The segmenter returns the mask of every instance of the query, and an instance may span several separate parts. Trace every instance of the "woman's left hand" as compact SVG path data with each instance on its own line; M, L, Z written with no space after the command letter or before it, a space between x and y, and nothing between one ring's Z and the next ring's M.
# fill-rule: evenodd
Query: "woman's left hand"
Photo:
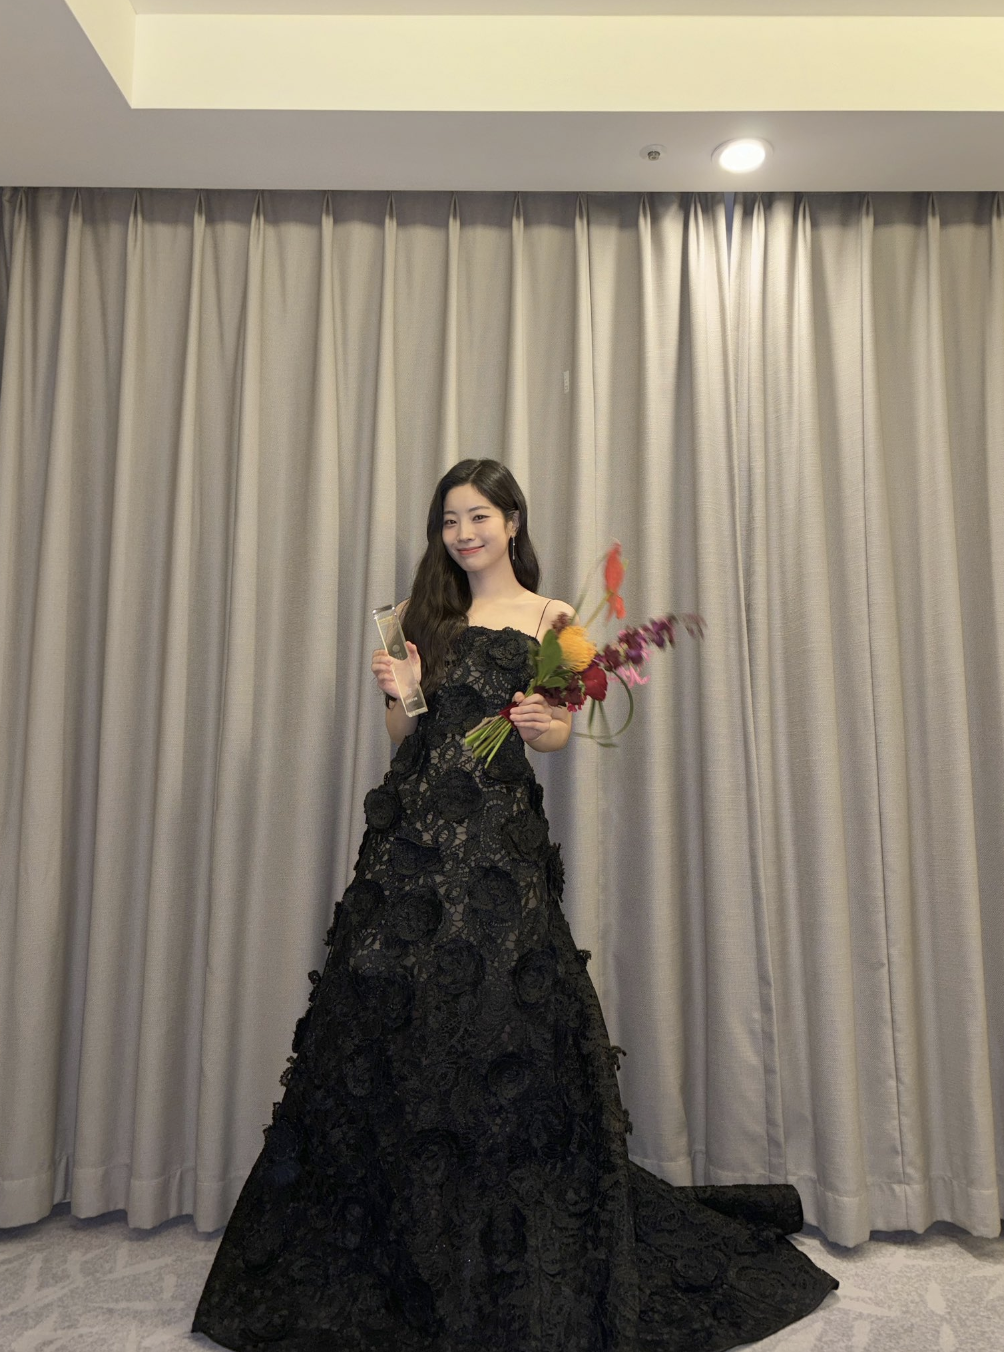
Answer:
M509 715L511 722L525 742L533 741L547 731L551 724L552 718L551 708L546 702L543 695L539 693L528 695L518 691L513 697L513 702L516 707L512 708Z

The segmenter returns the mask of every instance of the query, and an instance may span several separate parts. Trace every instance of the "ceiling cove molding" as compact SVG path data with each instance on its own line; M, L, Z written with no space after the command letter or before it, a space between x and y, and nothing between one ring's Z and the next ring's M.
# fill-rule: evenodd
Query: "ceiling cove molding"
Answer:
M134 65L138 26L142 22L130 0L66 0L67 7L71 10L97 54L127 101L132 103Z
M706 112L739 107L751 111L995 112L1004 110L1004 17L801 15L341 14L137 13L129 0L65 0L129 104L137 109L448 112Z
M636 14L751 15L761 14L800 15L905 15L980 16L1004 14L1004 0L131 0L136 13L395 14L609 14L628 15Z

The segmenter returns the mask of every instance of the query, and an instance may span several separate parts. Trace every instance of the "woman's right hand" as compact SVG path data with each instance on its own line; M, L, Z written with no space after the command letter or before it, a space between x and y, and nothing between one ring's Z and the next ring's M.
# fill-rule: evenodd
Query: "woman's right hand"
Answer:
M393 660L384 647L372 651L371 669L382 692L394 698L398 698L399 694L394 675ZM415 669L417 682L421 685L421 659L416 645L405 639L408 653Z

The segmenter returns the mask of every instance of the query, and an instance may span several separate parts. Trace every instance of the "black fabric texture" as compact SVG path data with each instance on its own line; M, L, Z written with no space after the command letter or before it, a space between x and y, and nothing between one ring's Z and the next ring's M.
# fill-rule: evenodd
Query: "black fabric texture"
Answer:
M463 746L464 733L527 686L532 635L471 625L461 637L443 685L365 803L366 826L352 881L335 909L323 972L312 971L309 1005L296 1026L281 1100L220 1242L192 1328L238 1352L711 1352L758 1340L810 1312L837 1283L782 1237L802 1227L800 1197L791 1185L675 1188L628 1160L628 1121L616 1080L618 1049L611 1046L594 988L560 907L564 872L525 745L515 729L488 768Z

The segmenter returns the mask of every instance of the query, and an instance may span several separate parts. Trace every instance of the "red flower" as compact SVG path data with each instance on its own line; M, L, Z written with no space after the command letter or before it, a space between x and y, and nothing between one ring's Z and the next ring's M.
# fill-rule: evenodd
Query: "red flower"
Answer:
M582 678L585 696L600 701L605 698L608 682L607 675L603 668L597 665L591 665L582 674Z
M582 677L585 673L579 673L572 676L562 693L567 708L572 712L576 712L582 708L585 702L586 695L584 690Z
M620 594L620 588L624 579L625 571L621 555L621 544L615 541L608 552L605 565L604 576L608 605L607 617L625 618L625 604Z

